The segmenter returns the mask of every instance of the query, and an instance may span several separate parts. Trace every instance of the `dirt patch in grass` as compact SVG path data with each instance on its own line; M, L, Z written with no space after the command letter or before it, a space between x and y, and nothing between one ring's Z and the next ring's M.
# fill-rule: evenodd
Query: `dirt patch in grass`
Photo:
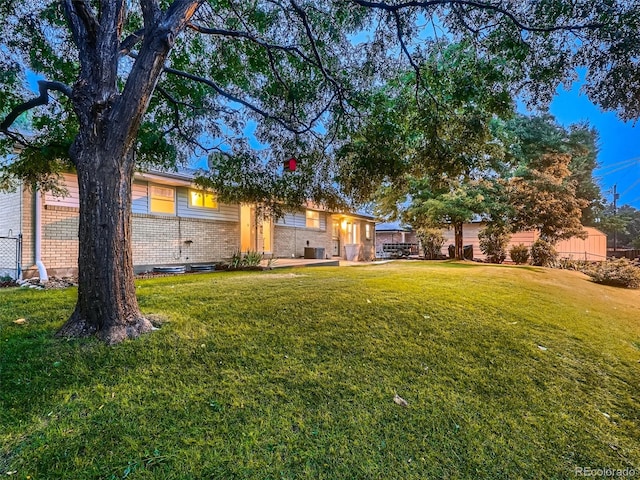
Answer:
M278 279L297 278L301 278L306 277L308 276L304 274L290 273L274 273L274 274L258 276L254 277L257 279L265 280L272 279Z

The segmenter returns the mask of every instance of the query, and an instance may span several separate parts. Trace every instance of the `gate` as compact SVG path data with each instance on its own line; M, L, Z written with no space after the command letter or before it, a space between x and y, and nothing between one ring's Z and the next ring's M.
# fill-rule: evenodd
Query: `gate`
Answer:
M9 236L5 237L0 237L0 277L10 277L15 280L19 279L21 275L21 267L20 262L21 256L22 236L21 234L16 237Z

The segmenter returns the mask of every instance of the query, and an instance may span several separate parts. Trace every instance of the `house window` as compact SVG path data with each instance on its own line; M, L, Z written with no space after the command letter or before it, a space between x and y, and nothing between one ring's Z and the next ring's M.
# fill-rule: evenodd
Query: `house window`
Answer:
M156 213L175 215L175 190L173 187L154 185L149 185L150 207L150 212Z
M353 223L352 226L352 232L351 241L353 244L357 244L360 243L359 240L358 229L358 225L357 223Z
M365 223L365 236L367 240L370 240L371 238L371 225L367 223L366 225Z
M218 209L218 203L215 194L206 191L190 189L189 192L189 207L195 207L211 209Z
M320 227L320 212L316 211L308 210L306 212L306 227L308 228L312 228L319 229Z

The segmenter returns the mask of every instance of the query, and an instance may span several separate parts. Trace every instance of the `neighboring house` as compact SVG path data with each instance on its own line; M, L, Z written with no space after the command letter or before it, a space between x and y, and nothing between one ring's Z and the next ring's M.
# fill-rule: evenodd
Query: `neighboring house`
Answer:
M561 258L570 258L576 260L601 261L606 259L606 235L597 229L592 227L584 227L588 235L587 239L581 239L577 237L573 237L567 240L563 240L558 242L555 247ZM487 257L480 251L478 235L480 231L486 225L482 222L474 222L463 224L463 245L471 245L473 248L473 253L474 259L483 260ZM513 245L523 244L529 248L539 237L538 231L524 231L513 234L507 248L507 254ZM443 255L448 255L448 246L454 243L454 233L452 229L443 230L446 240L442 250ZM511 260L508 256L506 260Z
M558 242L556 248L561 258L569 258L577 260L599 261L607 258L606 241L606 235L594 227L584 227L588 235L587 239L581 239L576 237ZM404 227L394 223L377 223L376 228L376 255L380 258L388 256L384 246L401 243L419 243L415 233L408 227ZM471 245L473 249L473 259L483 260L487 257L480 251L478 234L485 224L480 221L463 224L463 245ZM513 245L523 244L529 247L540 237L537 231L525 231L513 234L507 248L507 253ZM446 239L441 252L444 256L448 256L448 246L454 243L454 230L444 228L443 233Z
M393 256L392 251L394 245L403 244L418 245L419 242L416 234L410 227L401 225L400 223L378 223L376 226L376 256L379 258L385 258Z
M261 252L270 257L303 257L305 247L324 248L326 257L346 258L355 249L357 254L348 257L358 260L369 260L374 258L374 218L361 215L334 213L311 207L277 220L257 218L255 206L221 204L213 193L204 191L193 183L193 177L189 172L171 173L135 173L132 188L132 245L135 272L149 271L156 266L204 264L227 260L236 252L253 250ZM0 193L0 236L22 236L22 251L18 262L24 278L41 275L44 268L49 275L60 276L74 274L77 269L78 245L78 186L75 174L63 174L63 183L69 195L57 197L48 192L41 195L21 186L14 192ZM3 268L2 244L0 241L0 276Z

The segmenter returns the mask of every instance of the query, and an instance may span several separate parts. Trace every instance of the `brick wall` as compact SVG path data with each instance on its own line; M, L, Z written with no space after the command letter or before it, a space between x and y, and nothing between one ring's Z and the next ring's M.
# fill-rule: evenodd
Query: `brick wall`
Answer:
M63 276L72 274L76 271L78 252L78 208L47 205L42 209L42 247L41 252L42 260L49 274L53 276Z
M132 240L133 258L136 271L144 271L158 265L176 264L207 263L229 259L239 248L239 223L200 219L163 216L144 214L132 214ZM78 244L78 208L50 205L46 205L42 211L42 260L50 276L62 276L75 274L77 270ZM25 206L23 217L23 264L25 278L38 275L34 264L33 227L33 209L32 194L25 195Z
M274 252L277 257L283 258L300 257L304 256L304 247L325 248L325 255L331 257L332 253L332 239L330 230L318 230L303 228L290 227L279 225L274 225Z
M359 229L360 235L360 242L361 246L358 261L370 261L375 260L376 256L375 248L375 223L361 220ZM366 229L365 227L368 223L370 231L370 238L366 238Z
M229 259L234 253L240 249L240 241L239 223L144 214L133 214L132 226L133 236L133 257L137 270L144 270L144 266L150 267L161 264L207 263Z
M7 192L0 191L0 236L17 236L20 232L20 198L21 192L19 187L15 191Z

